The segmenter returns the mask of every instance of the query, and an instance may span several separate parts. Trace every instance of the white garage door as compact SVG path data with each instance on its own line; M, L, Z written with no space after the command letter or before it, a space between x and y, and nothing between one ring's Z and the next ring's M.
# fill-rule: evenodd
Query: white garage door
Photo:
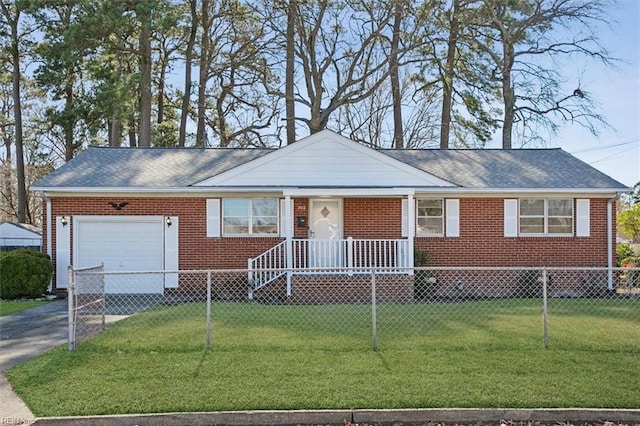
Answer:
M76 267L85 267L94 266L104 263L105 271L160 271L164 269L164 217L140 217L132 216L113 217L105 216L89 216L79 217L75 216L74 221L74 255ZM110 293L163 293L163 278L161 274L149 275L128 275L107 275L105 283L105 292Z

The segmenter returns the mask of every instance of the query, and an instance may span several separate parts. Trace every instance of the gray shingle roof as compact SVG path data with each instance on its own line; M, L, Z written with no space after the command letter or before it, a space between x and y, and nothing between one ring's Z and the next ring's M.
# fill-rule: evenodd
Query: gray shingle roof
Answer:
M35 183L32 187L43 188L103 187L120 188L128 187L151 188L175 188L186 187L259 157L271 151L270 149L226 149L182 148L122 148L90 147L75 158Z
M560 149L527 149L523 150L379 150L384 154L452 183L462 188L485 189L614 189L625 190L626 186ZM84 188L184 188L267 154L274 149L236 149L156 148L146 149L90 147L72 160L35 183L32 189Z
M486 150L382 150L389 156L465 188L488 188L501 189L518 188L527 189L534 188L563 189L605 189L619 188L625 190L626 186L560 149L528 149L500 150L488 149Z

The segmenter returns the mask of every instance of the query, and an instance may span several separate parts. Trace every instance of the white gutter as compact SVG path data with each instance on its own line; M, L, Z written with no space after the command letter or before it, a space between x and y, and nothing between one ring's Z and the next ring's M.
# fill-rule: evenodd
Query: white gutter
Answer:
M386 192L393 195L405 195L409 192L418 193L491 194L529 194L546 193L569 194L602 194L611 193L618 194L627 190L622 188L475 188L453 187L338 187L329 186L325 187L320 186L311 188L294 186L288 187L277 186L267 187L245 186L239 187L229 186L225 187L114 187L110 188L98 187L32 187L31 191L39 191L48 196L70 194L139 194L143 193L154 194L194 194L215 192L220 193L245 192L262 192L269 193L280 192L293 194L303 194L307 195L321 192L326 194L339 195L339 192L362 191L372 194L378 194Z
M52 207L51 200L43 194L40 195L45 199L46 205L46 235L47 245L46 249L47 253L51 258L52 254ZM51 293L52 289L52 279L51 277L48 287L48 292Z
M415 192L413 188L306 188L294 188L290 189L284 189L282 193L286 196L349 196L400 196L413 195Z

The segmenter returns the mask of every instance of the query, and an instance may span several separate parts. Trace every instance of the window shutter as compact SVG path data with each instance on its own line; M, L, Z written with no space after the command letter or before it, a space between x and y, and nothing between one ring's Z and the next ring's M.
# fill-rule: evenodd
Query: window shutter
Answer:
M170 216L171 226L165 225L165 236L164 259L164 269L167 271L178 271L179 266L178 263L178 216ZM178 288L178 273L167 273L165 276L165 288Z
M576 199L576 237L590 237L590 199Z
M62 216L58 216L56 219L56 288L68 288L68 267L70 264L71 245L70 232L71 225L70 218L65 219L68 221L66 225L62 225Z
M518 237L518 199L504 199L504 237Z
M290 200L290 204L291 208L290 207L291 217L287 223L286 216L286 199L280 199L280 206L279 210L280 218L280 236L285 237L290 233L291 235L293 234L294 222L293 211L294 213L293 204L293 199Z
M459 224L459 199L447 199L445 207L446 221L446 237L460 237Z
M404 237L408 237L409 233L408 224L408 199L404 198L400 201L402 201L401 206L401 236Z
M220 220L220 199L206 199L206 223L207 227L206 234L207 237L221 237Z

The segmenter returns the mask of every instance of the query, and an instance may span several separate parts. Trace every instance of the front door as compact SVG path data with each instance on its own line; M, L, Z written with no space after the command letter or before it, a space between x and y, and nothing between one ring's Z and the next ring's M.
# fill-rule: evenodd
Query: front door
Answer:
M310 261L309 263L311 267L339 267L343 266L342 227L342 201L334 199L312 199L310 202L310 224L309 231L310 245L309 249Z

